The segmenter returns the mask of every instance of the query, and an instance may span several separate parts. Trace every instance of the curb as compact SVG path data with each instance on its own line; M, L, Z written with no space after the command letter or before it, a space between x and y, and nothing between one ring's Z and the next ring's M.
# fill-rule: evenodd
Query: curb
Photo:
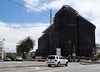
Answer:
M45 65L26 65L22 66L0 66L0 68L15 68L26 67L38 67L47 66Z
M82 65L90 65L90 63L79 63Z
M79 64L86 65L96 64L100 64L100 62L84 62Z

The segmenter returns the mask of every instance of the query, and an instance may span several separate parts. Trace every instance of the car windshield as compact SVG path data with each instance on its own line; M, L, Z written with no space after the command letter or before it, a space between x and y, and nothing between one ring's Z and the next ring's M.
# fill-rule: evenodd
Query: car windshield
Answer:
M48 59L55 59L55 56L49 56Z
M4 58L7 59L11 59L8 57Z
M16 58L23 58L21 56L17 56Z

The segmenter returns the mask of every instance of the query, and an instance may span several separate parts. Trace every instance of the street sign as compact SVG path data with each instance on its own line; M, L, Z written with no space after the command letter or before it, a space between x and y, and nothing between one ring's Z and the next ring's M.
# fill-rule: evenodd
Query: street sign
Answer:
M75 52L74 54L73 52L72 56L76 56Z
M94 55L95 58L97 55Z
M56 55L61 56L61 48L57 48L56 51Z

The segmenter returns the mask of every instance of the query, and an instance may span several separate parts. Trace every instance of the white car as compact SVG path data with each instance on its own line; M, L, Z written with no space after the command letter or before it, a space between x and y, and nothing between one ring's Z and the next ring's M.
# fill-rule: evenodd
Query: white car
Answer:
M18 61L22 61L22 57L20 56L16 56L15 60Z
M67 66L68 64L68 60L66 59L62 56L53 55L49 55L47 59L47 63L48 67L51 67L51 65L55 65L58 66L63 65Z
M99 60L96 61L99 62L100 62L100 58Z

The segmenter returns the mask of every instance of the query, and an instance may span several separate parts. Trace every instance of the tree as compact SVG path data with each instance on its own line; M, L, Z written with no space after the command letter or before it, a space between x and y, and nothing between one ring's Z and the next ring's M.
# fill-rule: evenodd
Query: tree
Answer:
M100 53L98 53L98 57L100 58Z
M11 58L12 61L16 60L15 59L15 57L13 55L9 54L6 55L8 56L5 56Z
M23 40L21 40L19 41L17 47L16 45L16 50L18 55L22 55L24 59L25 57L25 53L29 53L31 49L32 51L33 47L34 49L35 41L29 36L27 37Z

